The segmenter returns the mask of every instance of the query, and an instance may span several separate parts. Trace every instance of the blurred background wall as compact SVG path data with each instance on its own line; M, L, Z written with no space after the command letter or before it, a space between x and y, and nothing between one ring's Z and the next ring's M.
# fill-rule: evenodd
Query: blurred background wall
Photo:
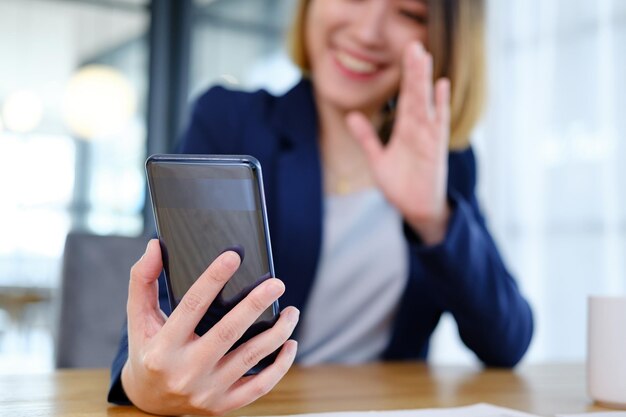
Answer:
M53 368L55 314L60 282L60 260L68 231L135 236L152 233L152 219L145 207L144 160L148 154L171 150L187 121L189 104L204 90L215 83L248 90L266 88L278 94L288 89L300 76L285 53L285 37L296 1L287 0L0 0L0 372L39 372ZM479 158L479 194L493 234L535 311L537 328L526 362L584 360L586 296L590 294L626 294L626 189L624 185L626 149L626 2L615 0L489 0L488 9L489 101L485 117L472 138ZM474 363L473 357L459 342L454 323L447 317L433 339L432 360L441 363Z

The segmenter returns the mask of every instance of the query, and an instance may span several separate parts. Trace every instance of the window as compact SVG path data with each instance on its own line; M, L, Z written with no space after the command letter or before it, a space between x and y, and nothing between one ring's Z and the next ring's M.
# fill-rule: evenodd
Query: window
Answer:
M51 366L50 301L58 284L60 261L66 234L70 230L136 235L143 231L143 162L145 155L145 109L147 81L147 43L148 14L146 1L119 1L3 0L0 4L0 80L0 157L0 193L2 200L0 207L0 291L4 309L0 311L0 329L5 335L0 341L0 371L39 369ZM14 331L18 323L36 332L29 336ZM40 331L45 336L34 342Z

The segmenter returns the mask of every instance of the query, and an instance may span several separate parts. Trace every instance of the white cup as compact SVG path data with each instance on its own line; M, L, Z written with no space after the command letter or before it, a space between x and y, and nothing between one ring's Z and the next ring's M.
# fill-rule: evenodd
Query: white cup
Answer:
M587 384L589 396L601 405L616 408L626 408L626 296L613 297L591 296L588 300L587 369Z

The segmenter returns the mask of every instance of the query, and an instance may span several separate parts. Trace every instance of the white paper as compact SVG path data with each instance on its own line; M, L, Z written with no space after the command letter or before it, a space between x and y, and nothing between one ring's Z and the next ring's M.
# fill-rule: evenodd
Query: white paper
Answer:
M481 403L463 407L447 408L419 409L384 411L370 411L348 412L336 412L318 413L294 415L289 417L538 417L535 415L511 409L490 405L490 404Z
M607 411L605 412L597 412L577 414L558 414L557 417L626 417L626 411Z

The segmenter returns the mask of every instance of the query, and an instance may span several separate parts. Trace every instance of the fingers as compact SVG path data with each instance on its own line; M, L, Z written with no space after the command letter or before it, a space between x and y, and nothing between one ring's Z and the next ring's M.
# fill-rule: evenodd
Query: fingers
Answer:
M423 123L427 123L435 121L438 116L439 110L433 90L433 58L431 54L425 50L421 43L416 42L407 47L404 57L403 76L401 84L400 97L398 105L398 117L402 120L408 120L412 121L417 120Z
M274 363L255 376L241 381L233 386L228 394L228 399L224 408L231 410L237 409L249 404L269 392L282 378L287 372L293 363L296 355L297 347L297 342L293 340L289 340L284 345Z
M423 92L422 105L425 110L427 119L432 120L435 114L433 95L433 58L431 54L424 51L423 50L421 78L419 81L424 90Z
M232 385L238 380L248 371L258 364L261 360L275 351L289 339L293 332L299 320L299 311L294 307L287 307L281 314L279 320L275 323L273 327L256 336L225 356L221 361L219 374L221 380L226 381L228 386Z
M193 333L196 327L217 295L239 267L240 263L240 258L238 254L232 251L227 251L216 258L188 290L170 316L163 329L164 333L174 340L182 343L187 340Z
M404 68L404 77L409 94L407 102L410 110L422 120L431 120L434 114L433 101L433 96L432 55L426 51L421 43L417 42L410 45L405 53Z
M424 49L421 43L416 42L409 45L405 51L403 63L403 71L398 104L398 117L400 121L413 120L427 121L431 119L433 113L432 92L432 58Z
M151 239L148 244L144 254L133 266L130 272L129 293L128 297L127 310L129 325L143 322L143 317L147 314L151 314L159 310L158 301L158 287L157 280L162 269L161 253L159 243L157 239Z
M450 122L450 100L451 88L450 81L446 77L438 80L435 86L435 102L437 114L437 119L439 126L447 132L449 130Z
M274 278L270 278L255 288L236 306L229 312L214 326L200 338L198 347L196 353L201 359L210 356L217 358L221 358L268 307L284 293L285 287L281 280Z
M379 138L370 121L360 112L350 112L346 118L346 122L352 134L362 146L370 163L375 164L382 154L384 149L382 143Z

